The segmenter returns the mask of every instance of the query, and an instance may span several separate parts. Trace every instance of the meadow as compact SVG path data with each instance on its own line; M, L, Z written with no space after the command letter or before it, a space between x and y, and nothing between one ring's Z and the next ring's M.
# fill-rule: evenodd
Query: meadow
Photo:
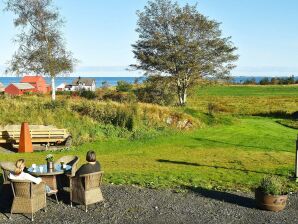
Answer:
M39 112L26 113L29 120L38 118L41 123L49 120L59 126L66 126L74 130L77 137L81 139L75 147L57 152L52 152L56 158L69 154L75 154L80 156L80 164L84 163L86 151L91 149L95 150L105 172L105 183L137 185L142 187L159 188L169 188L179 191L195 187L210 189L239 191L248 191L253 190L265 175L277 175L287 180L289 190L294 191L298 190L298 185L290 178L293 176L295 159L295 142L297 138L297 121L290 116L298 110L298 86L211 86L199 87L193 90L189 103L186 108L166 107L139 104L137 116L132 117L136 125L130 132L124 124L101 122L102 116L96 117L101 108L122 107L118 104L102 102L98 103L86 101L85 104L92 104L89 108L99 107L94 112L67 109L63 106L46 109L37 102L39 98L22 100L29 110L33 102L41 107ZM14 122L19 122L26 116L19 112L11 113L12 109L24 110L17 98L11 101L2 100L1 105L5 104L1 111L5 108L5 114L1 112L0 119L1 123ZM25 158L28 165L35 163L44 163L44 158L50 152L38 152L31 154L1 154L0 161L13 160L20 158ZM181 130L175 127L166 125L164 121L169 115L192 120L194 125L191 130ZM67 102L68 108L73 108L72 104L80 108L84 105L76 100ZM112 114L116 114L119 109L115 109ZM81 135L88 136L83 139ZM10 106L13 101L15 106ZM29 100L33 101L28 105Z

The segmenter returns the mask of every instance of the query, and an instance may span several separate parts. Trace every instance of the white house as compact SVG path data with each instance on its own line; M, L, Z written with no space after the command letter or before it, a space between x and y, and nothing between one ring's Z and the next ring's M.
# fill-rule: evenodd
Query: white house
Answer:
M66 85L66 83L62 83L56 87L56 91L65 91Z
M67 85L66 87L71 91L76 91L85 90L92 91L96 91L96 84L95 79L86 78L82 78L81 77L74 79L71 85Z

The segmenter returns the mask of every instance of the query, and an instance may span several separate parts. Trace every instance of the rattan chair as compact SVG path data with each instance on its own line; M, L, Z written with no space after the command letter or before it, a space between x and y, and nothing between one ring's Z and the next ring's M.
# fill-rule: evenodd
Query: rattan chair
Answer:
M10 219L12 218L12 214L14 213L18 213L31 214L31 220L34 221L34 219L33 214L39 210L43 208L46 212L46 198L45 183L41 182L40 184L34 184L33 182L29 181L14 180L10 180L13 192L14 197L11 210Z
M70 181L70 179L68 178L75 176L75 174L77 170L79 159L79 157L78 156L74 156L70 155L68 156L64 156L55 161L55 165L57 165L63 162L67 165L69 165L72 167L71 171L66 173L66 175L60 175L57 177L58 187L60 189L64 189L65 191L69 191Z
M88 209L87 206L104 200L103 197L100 187L102 180L103 174L102 170L101 172L97 172L78 176L72 177L70 183L70 203L72 208L72 202L85 205L85 210L87 213Z
M77 166L79 161L79 157L78 156L74 156L70 155L68 156L64 156L60 158L56 161L55 160L55 165L60 164L62 162L63 162L67 165L70 165L72 167L70 175L74 177L77 170Z
M3 183L4 184L10 184L9 177L8 179L9 173L14 172L16 167L14 162L0 162L0 166L2 171Z

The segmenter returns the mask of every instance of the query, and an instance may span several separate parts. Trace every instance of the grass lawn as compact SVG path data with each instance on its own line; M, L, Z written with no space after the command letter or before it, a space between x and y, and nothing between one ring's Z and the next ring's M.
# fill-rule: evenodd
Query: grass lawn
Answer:
M201 129L193 132L168 135L145 141L136 141L122 140L90 143L82 146L73 151L55 153L56 158L66 154L78 154L83 163L86 151L90 149L96 150L99 159L105 172L105 182L120 184L134 184L149 187L159 187L176 188L194 186L206 188L225 189L248 191L256 185L265 174L274 174L286 177L290 176L294 168L296 131L276 123L274 119L264 118L244 118L238 120L235 124ZM42 163L47 152L21 155L13 154L1 154L1 160L14 160L18 158L26 158L28 164L35 163Z
M261 97L276 96L292 96L297 97L298 93L298 85L285 85L287 86L279 85L263 85L265 86L259 85L233 85L229 86L207 86L200 88L197 89L197 93L200 95L207 96L257 96Z
M105 172L104 182L119 184L133 184L148 187L172 188L180 190L188 186L222 190L234 190L248 191L256 187L262 177L269 174L273 174L288 178L293 175L295 158L295 143L297 136L297 129L290 128L280 124L280 118L253 116L252 111L263 111L269 113L267 105L258 104L263 101L250 102L249 100L256 99L271 102L274 107L291 112L297 110L298 100L297 87L245 87L223 87L219 87L209 87L210 94L203 95L200 89L197 96L192 97L189 107L184 110L195 117L206 116L203 105L212 99L214 103L221 104L227 108L230 107L220 101L224 100L234 107L232 112L227 110L219 113L217 119L225 121L191 131L170 133L149 139L132 140L115 138L105 141L100 141L84 144L69 151L54 152L55 159L68 154L75 154L80 156L80 163L84 162L86 152L90 149L95 150ZM34 163L43 163L47 152L28 154L0 154L0 161L13 160L20 158L25 158L28 166ZM255 88L253 95L266 90L271 91L265 96L248 96L244 95L235 97L237 91L244 93L250 88ZM292 181L288 181L290 190L298 190L298 185ZM283 104L275 104L273 99L279 99ZM222 96L215 96L217 91L222 91ZM241 107L246 113L240 112ZM279 90L279 95L274 90ZM235 110L236 106L240 111Z

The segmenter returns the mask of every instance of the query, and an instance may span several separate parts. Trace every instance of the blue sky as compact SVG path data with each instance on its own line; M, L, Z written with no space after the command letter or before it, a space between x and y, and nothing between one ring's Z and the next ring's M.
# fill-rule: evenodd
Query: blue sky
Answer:
M264 75L269 76L298 75L298 0L201 0L197 1L191 0L178 0L181 5L188 3L193 4L198 2L198 10L203 14L222 23L221 27L225 36L232 36L232 40L237 47L240 58L237 63L238 67L233 71L231 75L251 75L255 76ZM135 63L131 46L137 39L137 35L135 31L137 18L135 10L142 10L147 0L110 0L106 1L96 0L54 0L66 22L64 32L68 47L80 61L75 73L77 75L122 76L135 76L139 73L130 73L125 71L129 64ZM12 15L6 12L0 11L0 72L4 70L6 62L11 58L15 48L12 40L17 31L13 26ZM4 7L2 0L0 0L0 10Z

